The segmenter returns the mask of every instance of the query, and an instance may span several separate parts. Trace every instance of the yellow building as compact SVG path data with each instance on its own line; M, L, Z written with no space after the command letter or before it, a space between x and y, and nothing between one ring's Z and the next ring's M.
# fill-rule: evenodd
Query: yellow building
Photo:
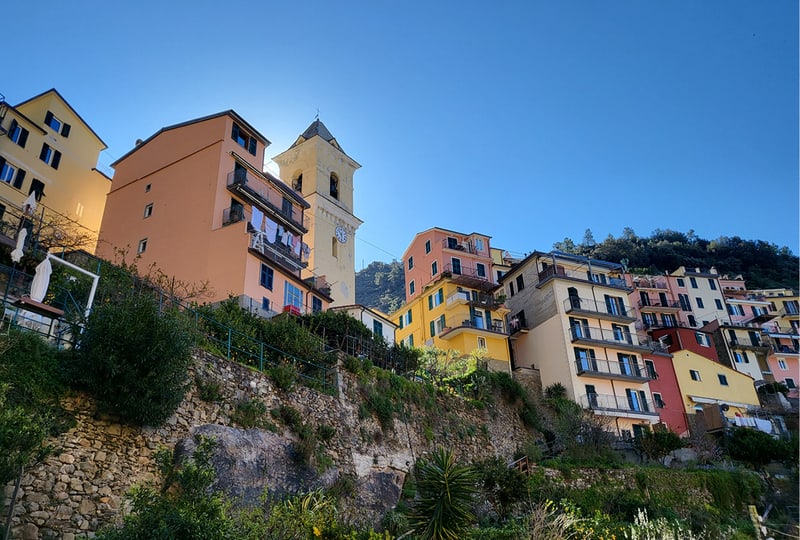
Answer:
M504 319L508 312L503 303L504 297L493 294L499 286L493 279L493 266L488 236L476 233L466 234L439 228L432 228L417 234L404 255L406 290L406 304L392 315L398 325L396 340L410 346L430 346L466 355L480 349L490 370L510 372L510 358L507 340L508 335Z
M14 106L10 105L0 98L0 195L0 215L2 219L2 235L8 244L8 238L15 238L22 206L31 193L37 199L36 222L54 223L62 234L59 238L73 248L94 249L104 210L106 196L111 186L110 179L95 168L99 155L107 146L93 130L55 89L51 89ZM39 229L34 226L33 234Z
M355 234L362 221L353 214L354 173L361 166L346 154L337 141L321 121L316 119L298 138L290 148L273 158L280 167L281 179L302 195L310 206L306 214L306 242L313 247L303 277L308 278L319 276L331 285L332 305L341 306L355 304Z
M752 377L688 350L683 350L673 353L673 364L687 416L703 410L704 405L713 404L728 405L722 409L726 418L732 419L737 416L746 416L748 407L759 407L759 401Z

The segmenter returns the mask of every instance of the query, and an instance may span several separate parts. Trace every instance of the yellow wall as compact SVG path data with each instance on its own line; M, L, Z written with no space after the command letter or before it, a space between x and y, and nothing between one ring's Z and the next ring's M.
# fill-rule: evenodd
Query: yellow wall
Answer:
M752 378L688 350L681 350L673 354L673 364L686 411L694 414L696 403L688 396L697 396L717 400L721 403L737 403L758 406L759 402ZM736 412L745 413L746 407L731 406L725 415L731 419ZM701 381L696 381L691 378L690 370L695 370L699 372ZM723 375L727 378L728 386L721 385L718 375Z
M0 197L15 206L20 206L27 197L34 178L44 183L44 196L38 209L37 216L45 209L45 220L63 223L67 220L77 223L77 232L89 240L84 249L93 250L103 215L106 195L111 186L110 179L95 169L99 154L106 146L81 119L56 91L51 90L20 104L17 108L9 109L3 122L3 127L7 129L14 118L29 134L24 149L5 136L0 137L0 154L14 166L25 170L27 174L19 190L8 184L0 183ZM62 154L58 170L43 162L39 157L44 143ZM67 138L43 123L48 110L64 123L69 124L71 128Z

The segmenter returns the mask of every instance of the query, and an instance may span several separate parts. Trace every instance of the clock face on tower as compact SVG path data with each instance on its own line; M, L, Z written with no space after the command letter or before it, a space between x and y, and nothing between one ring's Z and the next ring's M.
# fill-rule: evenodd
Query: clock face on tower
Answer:
M335 235L338 241L343 244L347 242L348 238L347 232L343 227L339 226L337 226L335 230Z

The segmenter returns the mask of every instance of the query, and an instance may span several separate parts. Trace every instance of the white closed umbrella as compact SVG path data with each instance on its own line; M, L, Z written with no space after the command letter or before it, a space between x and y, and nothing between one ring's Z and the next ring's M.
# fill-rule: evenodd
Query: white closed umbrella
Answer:
M37 207L36 192L31 192L28 197L23 204L23 211L27 214L33 214Z
M34 277L31 285L30 296L31 299L37 302L41 302L44 298L47 292L52 271L52 267L48 256L36 267Z
M13 262L18 263L21 259L24 253L23 248L27 234L27 229L23 228L18 233L17 241L15 249L11 253L11 258Z

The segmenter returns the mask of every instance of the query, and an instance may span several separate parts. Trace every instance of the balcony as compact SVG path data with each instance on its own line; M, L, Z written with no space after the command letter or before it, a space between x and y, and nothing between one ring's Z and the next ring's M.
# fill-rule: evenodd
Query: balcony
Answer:
M535 286L539 288L552 279L563 279L622 290L628 293L634 291L624 279L612 277L605 274L596 274L594 278L590 278L589 273L567 269L559 265L554 266L549 266L537 274L539 283Z
M579 402L582 407L590 409L597 414L602 414L616 416L622 415L635 418L650 419L657 418L658 414L652 401L648 399L643 399L639 396L622 396L597 394L580 395Z
M637 289L648 289L667 290L668 288L667 284L665 279L640 278L636 279L636 277L633 281L634 285Z
M592 359L590 358L575 360L577 374L589 377L607 379L620 379L638 382L645 382L656 378L656 373L647 366L643 366L636 363Z
M522 334L528 333L529 329L528 324L526 320L524 311L519 311L519 312L511 316L507 319L507 323L509 330L511 339L516 339Z
M466 330L477 330L496 334L507 335L503 321L499 320L493 320L489 325L481 318L475 318L473 319L463 320L460 326L446 328L439 336L441 339L450 339L459 335Z
M607 320L625 323L635 322L637 318L633 311L627 306L611 302L606 303L584 298L575 297L573 296L564 301L563 305L566 313L577 315L583 315L595 317Z
M469 291L458 291L448 296L447 301L447 306L466 304L478 308L492 310L496 310L503 307L503 302L501 302L494 295L486 293L472 293Z
M649 298L645 301L639 299L638 306L641 312L662 312L675 313L681 310L681 305L679 301L665 300L654 298Z
M464 253L475 254L480 255L481 253L476 250L472 242L468 240L448 239L442 239L442 248L457 251Z
M765 354L769 352L769 347L761 342L760 340L751 340L748 342L735 338L728 341L730 347L734 349L745 350L749 350L757 353L760 352Z
M622 330L574 325L570 327L570 336L573 343L591 346L598 346L634 352L650 352L662 354L669 354L667 348L657 341L646 335L633 334L626 328Z
M242 221L244 218L244 208L241 206L233 206L223 210L222 226L228 225Z
M483 270L483 275L480 275L477 269L469 266L449 263L443 268L442 276L447 278L453 283L482 291L490 291L496 289L500 285L493 283L489 277L490 268L487 264Z
M304 233L308 232L303 223L303 210L298 208L287 198L276 189L272 188L263 181L244 170L238 169L229 173L227 177L227 187L229 191L240 195L276 215L299 233Z
M264 232L260 231L255 231L251 233L249 249L271 261L280 265L285 269L291 272L299 278L301 270L307 266L307 263L302 261L300 256L296 255L291 247L285 245L278 241L272 243L268 241Z

